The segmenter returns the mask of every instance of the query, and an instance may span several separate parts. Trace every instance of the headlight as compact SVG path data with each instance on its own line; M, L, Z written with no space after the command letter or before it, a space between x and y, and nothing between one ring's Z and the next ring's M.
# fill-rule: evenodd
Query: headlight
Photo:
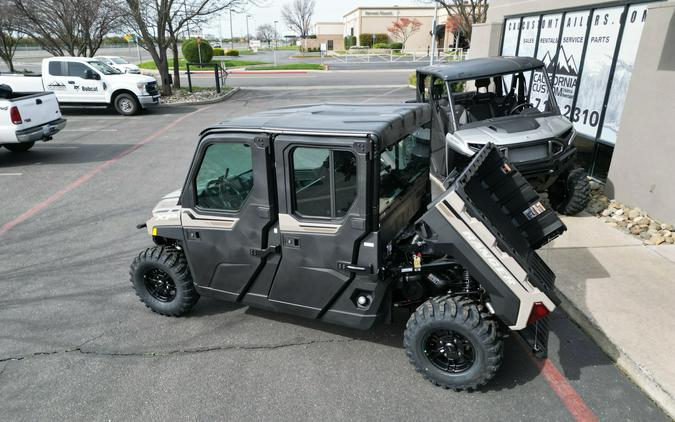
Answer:
M137 87L140 92L145 93L146 84L144 83L137 83Z

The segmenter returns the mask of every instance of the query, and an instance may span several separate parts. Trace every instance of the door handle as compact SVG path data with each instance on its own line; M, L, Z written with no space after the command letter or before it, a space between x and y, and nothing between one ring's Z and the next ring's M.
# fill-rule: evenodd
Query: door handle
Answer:
M36 104L38 105L40 105L44 102L40 99L36 99Z
M75 81L67 81L69 85L70 84L75 84Z

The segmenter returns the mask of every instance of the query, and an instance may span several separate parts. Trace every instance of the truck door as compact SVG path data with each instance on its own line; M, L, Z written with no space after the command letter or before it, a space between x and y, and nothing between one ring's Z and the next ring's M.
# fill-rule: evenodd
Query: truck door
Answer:
M181 197L181 220L187 257L193 277L198 286L231 301L241 300L256 283L271 283L278 259L278 233L275 237L272 225L276 220L276 212L270 200L270 186L274 181L268 169L273 168L270 158L269 140L252 134L235 134L213 133L201 141ZM262 288L266 296L268 289Z
M370 151L370 139L354 140L300 136L283 135L276 137L274 143L277 178L277 193L279 208L279 228L281 235L281 260L268 298L275 307L294 313L313 318L320 317L332 304L355 276L355 272L347 270L346 266L357 262L360 241L366 233L367 200L367 174L369 165L365 151ZM370 268L364 268L363 272L369 272Z
M68 75L67 82L69 92L72 92L71 101L85 103L90 103L105 102L105 97L102 83L100 79L100 74L86 64L78 62L67 62L68 68Z

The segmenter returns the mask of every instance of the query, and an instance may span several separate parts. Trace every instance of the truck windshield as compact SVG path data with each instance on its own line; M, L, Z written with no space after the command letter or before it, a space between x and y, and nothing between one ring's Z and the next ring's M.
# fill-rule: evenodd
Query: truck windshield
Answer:
M395 199L402 196L413 184L420 176L427 174L429 167L429 148L428 141L416 138L412 135L408 135L395 144L387 148L380 153L380 159L379 212L381 213L385 210L393 203Z
M97 70L105 75L107 75L120 74L121 72L102 62L97 60L93 60L86 62L91 66L93 67Z
M510 117L521 114L526 115L536 115L557 113L558 109L543 68L521 72L516 72L482 78L449 82L443 89L443 93L439 97L437 101L448 104L447 91L451 91L451 100L455 123L458 128L467 127L474 127L484 125L485 121Z

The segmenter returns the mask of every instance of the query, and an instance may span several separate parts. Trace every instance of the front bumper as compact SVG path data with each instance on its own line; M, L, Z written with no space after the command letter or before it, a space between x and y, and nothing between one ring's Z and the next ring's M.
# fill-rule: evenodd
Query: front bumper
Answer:
M150 106L156 106L160 104L160 95L144 95L138 97L140 103L142 108L146 108Z
M66 119L61 118L47 123L43 125L19 131L16 132L16 136L19 143L41 141L39 140L47 141L52 139L52 136L64 128L66 124Z

